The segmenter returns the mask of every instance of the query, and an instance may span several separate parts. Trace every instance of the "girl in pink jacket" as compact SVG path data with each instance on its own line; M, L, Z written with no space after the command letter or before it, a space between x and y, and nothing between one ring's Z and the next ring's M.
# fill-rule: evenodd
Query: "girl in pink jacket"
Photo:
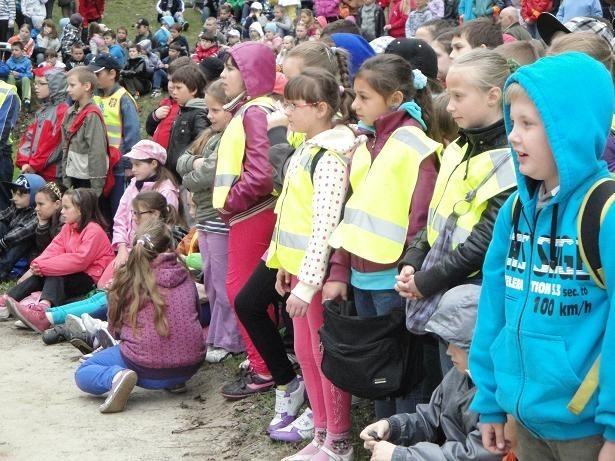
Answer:
M100 351L83 363L76 372L75 381L80 389L91 394L100 395L108 392L107 400L98 408L103 414L122 411L135 384L147 389L166 389L176 392L185 391L185 383L199 368L206 353L197 312L198 298L196 287L187 270L178 260L172 249L173 240L170 230L164 223L158 221L139 228L131 251L126 264L119 269L114 278L114 283L109 293L109 330L116 338L121 340L120 344Z
M33 260L29 268L33 274L8 291L7 303L12 315L34 330L40 333L49 327L52 316L51 308L65 303L66 299L84 295L94 288L105 268L113 259L113 253L110 242L104 229L106 225L98 207L98 196L90 189L79 188L65 192L62 198L62 207L61 214L64 220L64 225L61 230L39 257ZM27 305L17 302L36 291L42 291L39 302Z

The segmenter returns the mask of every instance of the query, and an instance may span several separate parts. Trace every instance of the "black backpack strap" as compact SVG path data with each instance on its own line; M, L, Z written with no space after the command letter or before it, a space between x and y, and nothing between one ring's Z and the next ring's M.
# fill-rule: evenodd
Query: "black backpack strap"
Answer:
M311 163L310 172L310 177L313 184L313 179L315 171L316 168L319 161L327 150L326 148L321 148L313 158Z
M615 180L609 179L602 179L594 184L586 194L580 209L577 229L580 254L587 267L594 282L601 288L605 289L604 273L600 256L599 247L599 234L602 221L606 213L615 199Z

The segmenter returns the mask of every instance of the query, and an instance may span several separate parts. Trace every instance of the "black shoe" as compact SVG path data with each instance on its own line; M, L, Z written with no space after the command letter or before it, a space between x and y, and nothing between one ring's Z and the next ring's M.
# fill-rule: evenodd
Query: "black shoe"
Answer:
M56 344L65 341L70 340L70 334L63 323L55 326L51 328L44 331L42 335L42 339L45 344L50 345Z
M182 28L183 26L183 32L188 31L189 27L189 23L188 22L184 22Z
M29 113L31 112L31 103L29 99L24 99L23 103L23 107L26 112Z

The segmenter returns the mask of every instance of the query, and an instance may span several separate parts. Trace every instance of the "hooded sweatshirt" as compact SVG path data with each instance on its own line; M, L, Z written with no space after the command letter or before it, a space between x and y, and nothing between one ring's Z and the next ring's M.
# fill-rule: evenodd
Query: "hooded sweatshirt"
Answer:
M145 303L138 313L136 331L126 322L119 328L120 352L130 369L136 370L141 378L159 379L183 376L190 376L196 372L202 363L205 351L202 335L202 330L198 317L198 296L195 284L192 280L188 271L177 259L174 252L159 254L150 264L155 278L157 288L167 307L165 314L170 333L165 337L160 336L156 330L154 321L155 309L151 301ZM112 331L114 326L110 325Z
M269 152L270 142L268 136L266 112L256 106L251 106L243 114L243 127L246 137L243 164L243 172L228 193L224 207L221 211L223 217L226 221L244 219L267 207L272 207L275 200L272 195L273 189L273 178L271 165L269 161ZM235 114L250 99L270 94L273 90L275 82L275 57L273 53L266 45L255 42L244 42L233 47L228 51L237 65L243 79L246 90L244 94L224 108ZM220 157L225 152L219 152Z
M16 165L21 168L24 164L28 164L47 181L55 181L58 177L57 167L62 159L62 123L69 107L66 101L66 73L61 69L52 68L43 73L48 83L49 97L41 101L41 105L35 116L34 121L29 125L20 142L16 156Z
M483 269L484 275L477 326L470 354L470 368L478 390L471 408L480 414L482 422L505 422L507 412L539 438L568 440L601 434L609 441L615 441L615 369L613 365L615 346L615 319L610 306L615 287L615 208L611 207L604 216L599 237L599 247L607 289L601 289L593 282L579 253L577 223L580 206L588 190L597 180L610 177L602 157L611 122L614 94L611 77L602 64L583 54L568 53L541 59L535 63L521 68L508 79L507 86L516 83L522 86L536 106L543 122L559 175L559 192L537 210L541 183L520 173L514 152L521 212L517 223L513 223L513 197L500 210ZM578 416L567 409L567 405L599 354L602 354L598 389ZM504 105L507 132L511 130L510 105ZM575 88L573 105L565 94Z

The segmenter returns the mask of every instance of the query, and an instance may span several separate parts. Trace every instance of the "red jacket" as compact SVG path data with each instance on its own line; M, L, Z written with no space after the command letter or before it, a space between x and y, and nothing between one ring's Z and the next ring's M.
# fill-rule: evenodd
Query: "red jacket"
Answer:
M106 267L115 258L108 236L98 223L89 222L81 232L77 232L75 224L67 224L63 226L60 232L47 247L40 256L33 261L40 269L43 276L60 276L83 272L87 273L96 283Z
M36 113L34 121L29 125L21 139L16 155L16 166L21 167L28 163L33 170L47 181L54 181L57 177L56 165L62 160L62 124L69 106L65 101L56 106L52 105L43 108Z
M164 119L160 120L156 117L154 111L148 116L146 123L146 130L153 140L162 146L163 148L168 149L172 127L174 122L178 115L180 110L179 104L172 98L166 98L161 101L159 106L170 106L170 113Z
M82 16L83 20L83 27L87 27L89 21L95 20L99 20L103 17L105 4L104 0L78 0L78 13Z
M194 62L199 63L204 59L210 57L217 57L219 50L219 46L213 46L206 49L198 45L197 45L191 57Z
M395 38L405 38L405 26L408 15L403 13L401 10L401 0L393 2L390 6L389 11L389 21L388 23L391 27L388 32L389 35Z
M535 23L540 13L545 12L550 12L553 8L553 4L552 0L523 0L521 3L521 14L524 20L529 23Z
M431 155L420 164L418 177L412 196L409 213L409 223L406 240L407 244L414 237L416 233L426 226L429 206L435 185L437 173L435 156ZM350 267L361 272L374 272L386 270L397 266L397 262L390 264L381 264L365 260L355 255L351 255L344 248L335 251L330 260L330 275L328 281L341 281L349 284ZM367 145L373 160L379 153L393 131L402 126L421 126L404 111L397 111L379 118L375 123L376 132L378 136L372 140L368 140ZM402 258L405 252L401 252L400 259Z

